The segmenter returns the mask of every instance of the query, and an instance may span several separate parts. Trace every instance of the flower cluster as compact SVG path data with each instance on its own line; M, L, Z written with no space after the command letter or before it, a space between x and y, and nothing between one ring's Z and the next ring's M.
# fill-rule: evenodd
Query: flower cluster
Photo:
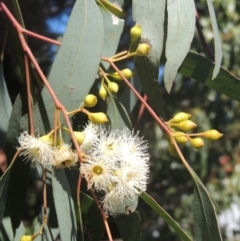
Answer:
M64 144L57 147L53 147L53 143L51 135L46 135L41 137L37 137L30 136L27 132L23 132L18 139L20 146L20 155L25 156L25 160L30 161L33 167L40 164L44 167L51 165L57 168L61 168L70 167L74 166L78 160L77 153L71 149L70 145Z
M81 172L88 182L88 188L92 188L97 191L102 191L106 194L101 202L104 210L113 215L120 213L128 212L126 210L134 211L138 202L138 197L141 193L141 192L146 190L147 179L149 170L149 155L147 149L148 147L142 138L132 132L128 129L120 130L108 131L90 123L84 128L85 137L84 141L80 147L85 156L84 160L84 164L81 165Z

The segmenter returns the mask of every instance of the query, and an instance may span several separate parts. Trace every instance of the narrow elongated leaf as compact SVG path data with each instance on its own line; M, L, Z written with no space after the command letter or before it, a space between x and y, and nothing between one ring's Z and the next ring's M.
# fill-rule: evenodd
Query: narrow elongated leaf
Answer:
M211 199L206 191L203 187L201 183L199 183L198 179L194 179L195 183L194 194L193 208L194 218L194 222L195 240L198 241L222 241L222 239L218 225L217 219L214 207L214 205L211 200Z
M95 79L102 53L103 43L103 28L102 17L98 7L94 0L77 0L72 11L62 43L52 67L49 77L49 82L58 98L68 111L69 110L77 109L89 91ZM42 92L41 97L34 108L34 119L35 125L40 131L40 133L45 133L52 129L53 125L54 103L46 88L44 88ZM27 129L27 117L24 117L21 121L21 126L23 129Z
M103 20L104 32L104 42L103 51L102 55L106 57L110 57L114 55L117 49L120 37L123 30L124 24L124 20L119 19L116 21L114 16L105 10L101 8L100 7L100 11L102 15ZM102 61L102 64L106 70L109 66L109 63L104 61Z
M195 23L195 7L194 0L168 0L167 8L168 14L167 38L166 43L166 57L167 61L165 66L164 75L164 83L166 89L169 93L172 87L172 84L175 78L179 68L187 54L190 48L191 43L194 35Z
M214 40L215 58L215 66L213 72L212 79L215 79L218 74L220 70L222 58L222 52L221 39L218 31L218 27L217 22L213 5L212 0L207 0L208 7L210 15L213 30Z
M133 0L133 5L132 9L133 15L133 20L137 23L135 24L140 24L142 28L142 32L141 41L148 43L151 47L149 55L151 61L156 68L158 68L163 47L164 30L164 26L165 8L166 0L157 1L153 0L143 1Z
M24 203L27 191L29 177L30 167L30 163L23 162L23 158L18 158L13 164L11 170L10 177L7 189L8 189L7 199L6 201L7 205L10 215L14 232L19 227L23 212L24 208ZM26 112L27 108L25 94L26 94L24 89L17 97L13 107L9 123L8 131L6 137L6 150L8 165L11 163L12 159L16 152L19 145L18 140L19 133L20 131L19 120Z
M156 213L163 218L165 222L167 222L170 226L178 235L181 239L182 240L187 241L191 241L191 239L188 235L179 225L156 201L145 192L144 191L141 195L141 197Z
M76 222L74 205L70 189L65 173L63 169L52 169L53 176L52 177L52 184L54 201L57 217L60 232L61 240L76 241L77 239L77 229Z
M8 184L9 178L9 172L8 172L3 176L1 177L0 182L0 223L2 223L2 220L4 215L6 203L7 191Z
M129 128L130 129L132 129L132 125L129 117L123 105L114 97L112 95L109 91L108 93L108 105L107 114L111 122L111 129L118 129L120 130L124 128L125 126Z
M91 240L93 241L97 241L101 240L102 236L104 232L104 225L101 214L100 215L99 209L93 199L85 193L81 192L80 201L81 205L82 219L84 224L91 230L92 238Z
M179 70L179 72L185 76L195 79L199 81L205 85L221 93L222 93L235 100L240 101L240 79L231 74L230 72L225 69L221 67L218 75L217 78L212 81L212 75L214 67L214 64L210 61L208 60L204 57L194 52L190 51L188 54Z
M14 238L13 229L12 231L11 221L10 217L4 217L2 221L1 219L0 237L0 240L8 241L12 241Z
M148 43L151 47L150 52L148 58L143 57L139 57L135 59L135 66L137 74L142 86L144 93L148 96L150 104L158 114L163 117L164 115L161 98L161 94L157 82L158 74L158 70L160 62L160 58L162 53L164 37L164 26L165 10L166 0L158 1L153 0L143 1L133 0L133 18L136 23L141 25L142 31L141 41Z
M0 108L1 118L0 127L0 131L6 133L6 132L8 128L9 121L12 109L12 106L10 98L8 92L4 77L3 72L3 70L1 62L0 63ZM0 147L1 145L3 146L2 138L0 136Z
M139 213L135 211L135 212L128 214L121 214L115 217L114 218L114 222L116 223L120 233L120 235L123 240L124 241L137 241L141 240L141 233L140 218Z

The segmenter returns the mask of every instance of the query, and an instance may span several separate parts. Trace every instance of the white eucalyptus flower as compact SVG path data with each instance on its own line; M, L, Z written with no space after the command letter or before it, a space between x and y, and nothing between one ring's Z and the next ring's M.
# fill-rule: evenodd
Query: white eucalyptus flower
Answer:
M87 125L86 126L83 131L84 135L84 140L81 146L80 147L81 151L86 154L91 152L92 150L94 141L98 138L98 134L99 130L98 126L89 121Z
M21 155L25 156L25 160L29 161L31 162L31 166L36 166L37 164L41 164L44 168L48 165L52 165L54 160L53 158L54 154L54 149L53 151L51 139L48 135L46 135L42 137L35 137L31 136L25 131L19 136L18 140L21 146L17 149L21 149L20 154Z
M78 161L78 156L76 152L72 150L70 146L66 144L62 144L62 145L55 148L54 155L54 159L53 166L55 166L57 168L70 168L75 166Z
M114 216L115 216L122 213L130 214L128 213L135 211L136 207L137 209L138 201L138 196L135 197L135 199L130 199L127 195L123 195L120 199L119 196L117 195L119 195L118 191L115 187L113 190L106 194L104 198L101 203L102 203L102 206L105 212Z
M90 154L94 157L98 158L99 155L102 156L110 161L115 162L119 161L119 158L120 160L122 154L120 150L119 151L120 140L118 135L118 131L108 131L102 128L100 128L99 131L99 138L96 139L93 143L93 152Z
M87 157L86 159L86 163L83 163L80 168L81 173L86 179L88 183L88 188L93 188L98 191L105 191L107 187L108 186L112 184L115 180L115 176L113 175L114 169L115 168L112 162L110 162L103 157L99 156L99 158L91 158Z

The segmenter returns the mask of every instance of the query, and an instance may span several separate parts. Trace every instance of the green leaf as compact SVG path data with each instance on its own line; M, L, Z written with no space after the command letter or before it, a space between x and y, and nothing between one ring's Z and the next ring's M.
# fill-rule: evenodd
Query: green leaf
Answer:
M164 74L164 83L166 89L169 93L172 87L172 84L175 78L179 68L187 54L190 48L191 43L194 36L195 22L195 7L194 0L168 0L167 9L168 13L167 36L166 45L166 49L165 53L167 61L165 65Z
M222 239L218 225L217 219L215 211L214 206L210 197L201 183L198 182L198 179L194 179L195 183L194 194L193 208L194 218L194 226L195 240L198 241L222 241Z
M148 58L142 57L139 57L135 58L135 64L136 70L144 92L147 96L152 108L153 108L156 113L164 119L165 115L163 107L163 103L162 99L159 85L157 81L158 73L158 68L156 68Z
M9 179L9 172L5 172L1 177L0 182L0 223L2 223L3 217L5 212L6 200L7 194L7 190Z
M76 222L74 205L70 189L67 178L66 179L65 171L62 169L52 169L52 184L54 201L57 217L60 232L61 240L64 240L73 241L77 240L77 229Z
M14 239L13 232L12 228L11 221L10 217L4 217L3 220L0 220L1 221L0 236L0 240L8 241L12 241Z
M2 59L0 59L0 111L1 115L0 128L0 147L4 147L5 145L6 132L7 132L9 121L12 109L12 105L7 88L4 77L2 61ZM2 38L5 40L5 39L4 35ZM0 51L1 56L3 56L1 52ZM0 46L1 48L2 46L0 44ZM1 43L1 39L0 42Z
M164 112L162 106L162 102L160 90L157 82L158 74L158 70L161 56L163 48L164 34L164 28L165 8L166 2L165 0L161 1L149 0L143 1L133 0L133 18L136 23L141 25L142 31L141 42L147 42L151 47L150 52L148 58L143 57L139 57L135 58L135 66L137 74L142 86L144 92L148 97L149 101L151 105L159 116L164 117Z
M221 93L222 93L235 100L240 101L240 79L231 74L230 72L225 69L221 67L218 75L216 79L212 80L212 75L214 67L214 64L210 61L208 60L204 57L194 52L190 51L186 57L181 67L180 66L179 72L185 76L195 79L199 81L205 85Z
M94 241L98 241L101 240L102 237L104 232L104 225L102 217L96 204L92 198L86 194L82 192L81 191L80 200L81 208L83 224L85 224L89 230L91 230L92 239L90 240Z
M210 15L213 30L214 40L215 58L215 66L213 72L212 79L215 79L218 74L220 70L222 58L222 52L221 39L218 30L217 22L213 5L212 0L207 0L208 7Z
M142 31L141 41L148 43L151 47L149 57L154 66L158 68L163 47L164 29L165 6L166 2L165 0L158 1L154 0L147 0L143 1L133 0L133 5L132 9L133 13L133 19L136 23L141 25Z
M100 7L100 11L102 15L103 20L104 32L104 42L103 51L102 55L106 57L110 57L114 55L117 49L119 41L120 38L123 30L124 24L124 20L119 19L118 21L114 21L114 17L108 12L101 8ZM109 65L109 63L104 61L102 61L102 64L106 70L108 69Z
M121 238L124 240L122 241L137 241L141 240L141 227L140 222L141 222L140 218L139 213L135 211L135 212L128 214L121 214L113 218L119 230Z
M129 117L123 105L108 91L108 95L107 100L108 103L107 114L110 120L111 124L109 123L107 123L107 125L111 125L111 129L117 129L122 130L124 127L128 127L130 129L132 129L132 125Z
M10 215L14 232L19 227L24 209L24 203L27 191L30 169L30 163L24 162L22 157L18 157L16 161L12 163L12 159L16 152L19 145L18 141L19 131L20 133L19 119L26 113L27 109L25 94L26 94L24 89L17 97L13 107L9 123L8 131L6 137L6 150L8 165L12 164L13 165L11 169L10 177L7 189L8 189L7 199L6 201L7 205Z
M94 0L90 0L86 1L82 0L77 0L74 6L68 23L66 32L64 35L61 46L52 67L49 77L49 82L57 96L66 109L70 111L78 108L80 104L88 93L95 79L101 58L103 45L103 28L102 17L98 7ZM54 104L52 99L49 94L48 90L44 87L40 99L34 108L34 121L36 128L38 128L41 134L48 132L52 129L53 125ZM21 127L26 130L28 126L27 115L21 121ZM60 120L63 120L62 115Z
M167 222L172 229L175 230L175 231L181 239L182 240L187 241L191 241L191 239L188 235L179 225L162 207L151 197L145 192L144 191L141 195L141 197L156 213L163 218L165 222Z

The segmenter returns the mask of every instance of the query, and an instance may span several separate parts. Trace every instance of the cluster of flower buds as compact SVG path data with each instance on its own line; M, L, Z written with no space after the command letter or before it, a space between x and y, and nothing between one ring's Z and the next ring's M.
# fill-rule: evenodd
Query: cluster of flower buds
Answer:
M173 137L176 141L176 142L181 144L190 143L191 146L196 149L200 149L204 146L204 142L202 138L200 137L203 137L209 140L214 141L215 141L222 137L223 134L214 129L208 130L204 132L190 134L185 132L193 131L192 130L198 125L192 121L188 119L192 116L190 114L182 112L180 112L177 114L171 119L167 122L164 123L169 126L171 129L173 133ZM170 141L169 148L169 153L174 156L178 156L178 155L172 142L173 141Z
M149 169L149 156L146 143L138 135L134 135L129 129L109 131L91 123L89 123L83 131L85 138L80 148L84 155L83 163L80 168L80 172L87 181L88 185L88 188L92 188L97 191L104 192L105 195L101 202L102 206L106 213L114 215L121 213L130 212L136 209L138 202L138 197L141 193L141 192L146 190L147 180Z
M140 25L136 24L135 26L131 28L130 33L130 41L131 39L130 47L130 51L133 44L133 43L139 40L142 34L142 29ZM135 52L131 53L131 56L146 56L148 55L150 50L150 46L146 43L140 43L137 48Z

